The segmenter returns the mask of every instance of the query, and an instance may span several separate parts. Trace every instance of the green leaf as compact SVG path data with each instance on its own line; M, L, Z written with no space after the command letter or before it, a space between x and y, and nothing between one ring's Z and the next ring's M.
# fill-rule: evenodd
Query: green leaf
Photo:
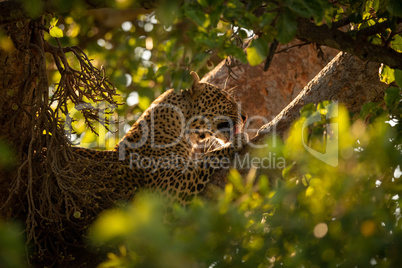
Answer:
M211 55L208 53L199 53L195 55L193 59L192 68L194 70L198 70L204 66L204 65Z
M294 37L296 33L297 29L297 25L295 16L289 11L286 10L286 11L280 14L276 25L278 32L276 38L280 43L285 44L291 41Z
M395 81L394 73L394 69L391 68L385 65L384 64L380 70L380 80L385 83L389 84Z
M282 174L283 178L288 179L292 169L295 165L295 163L291 163L291 164L287 166L287 167L282 170Z
M157 19L165 26L170 26L173 24L179 13L179 7L177 2L175 1L161 1L158 5L158 7L155 12Z
M391 87L386 90L385 91L385 95L384 100L386 105L389 110L392 110L399 102L400 96L400 89L396 87Z
M38 0L23 0L23 7L24 9L30 17L35 18L39 17L42 13L44 10L44 1Z
M362 107L360 111L360 118L365 119L371 112L373 110L377 107L378 107L378 103L370 102L366 103L362 106Z
M400 53L402 53L402 36L400 35L396 35L391 43L391 47L395 50Z
M288 1L287 6L288 8L298 15L306 18L315 17L317 21L323 18L324 14L324 10L321 4L321 1L313 0L290 0L292 1Z
M197 2L203 7L208 7L209 5L209 1L205 0L198 0Z
M224 49L227 54L230 55L231 55L243 63L246 64L248 61L247 57L243 50L243 49L240 48L235 46L236 45L232 45L228 47L227 47Z
M53 27L57 25L58 19L54 17L50 20L49 24L50 22L50 26L54 26Z
M158 69L154 77L155 78L156 78L165 74L168 69L168 68L167 66L163 66L159 68Z
M394 73L395 81L400 88L402 88L402 70L398 69L394 69Z
M316 105L314 103L310 103L306 105L300 110L300 113L301 117L308 117L312 115L312 114L316 112Z
M50 29L49 33L52 37L59 38L63 37L63 32L59 27L55 26L54 26Z
M255 66L261 63L266 57L268 53L269 49L268 44L262 39L263 38L253 39L250 45L247 49L247 59L249 63L251 66Z
M240 29L238 33L238 36L243 39L245 39L249 37L247 32L243 29Z
M264 13L262 16L261 24L264 26L267 25L271 24L273 20L274 20L277 15L277 13L275 12L272 12L268 13Z
M388 2L387 8L388 12L392 15L396 17L402 17L402 1L398 0L392 0Z
M187 8L185 11L186 16L190 18L192 20L198 25L202 27L206 28L210 25L210 21L207 14L203 12L196 7L192 8Z
M379 2L381 1L377 0L369 0L371 1L366 1L365 7L365 11L368 12L369 12L371 8L372 9L376 12L378 12L380 4Z

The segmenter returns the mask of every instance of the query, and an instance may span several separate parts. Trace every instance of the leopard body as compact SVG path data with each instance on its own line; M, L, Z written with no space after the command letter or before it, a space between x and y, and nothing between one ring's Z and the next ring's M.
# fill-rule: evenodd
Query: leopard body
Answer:
M80 157L96 159L107 166L108 178L105 185L119 192L125 193L142 188L157 192L172 202L186 204L195 196L202 192L216 170L223 161L227 162L247 141L247 135L241 132L246 116L241 110L239 105L229 93L208 83L199 82L198 74L192 73L194 80L192 88L188 90L182 90L180 94L170 90L158 97L136 122L120 141L114 149L109 151L99 151L76 147L73 149ZM200 144L208 144L219 139L219 146L202 150L198 149Z

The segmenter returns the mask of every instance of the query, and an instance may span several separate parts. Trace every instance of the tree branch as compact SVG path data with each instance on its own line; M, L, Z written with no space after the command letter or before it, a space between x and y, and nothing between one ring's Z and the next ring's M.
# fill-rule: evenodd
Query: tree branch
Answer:
M380 99L384 90L389 86L379 81L378 75L378 71L380 64L373 62L363 62L352 55L341 52L312 80L288 106L269 123L262 127L253 141L257 143L266 136L270 134L276 134L282 137L289 128L293 121L299 117L299 112L302 107L310 102L316 104L325 100L329 100L338 101L346 106L348 110L355 113L359 112L363 104Z
M390 48L382 46L375 45L361 39L353 39L349 34L333 28L330 28L326 25L318 26L305 19L299 19L298 22L297 38L306 41L328 46L339 50L353 54L362 60L368 60L386 64L387 65L392 68L402 69L402 53L399 53ZM374 28L368 30L364 30L362 36L372 32L372 30L383 29L386 25L381 23ZM356 35L359 36L359 30Z
M361 29L356 32L356 39L358 39L362 40L378 33L380 33L387 29L388 28L390 28L390 24L388 20L380 23L376 23L375 25ZM397 22L400 23L400 21Z
M353 55L341 52L313 79L310 82L290 104L269 123L260 128L259 132L239 154L239 159L247 155L253 149L253 145L262 145L270 135L278 135L283 137L292 124L300 115L299 111L305 105L309 103L316 104L326 100L338 101L344 105L353 113L358 113L363 105L368 102L381 100L384 90L389 86L379 81L378 74L379 63L367 61L362 61ZM210 183L220 188L225 186L228 169L221 169L216 172L214 177ZM237 169L242 175L246 175L249 171L248 167L240 170L238 166ZM209 191L215 187L211 186L205 191ZM263 172L261 169L257 172ZM261 74L263 72L261 67ZM206 193L207 196L211 194Z

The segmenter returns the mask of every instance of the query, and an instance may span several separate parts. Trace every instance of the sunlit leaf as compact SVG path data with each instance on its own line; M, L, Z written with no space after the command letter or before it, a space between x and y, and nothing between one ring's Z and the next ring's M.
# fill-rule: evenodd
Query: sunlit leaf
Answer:
M0 49L1 49L7 52L13 52L11 51L15 50L14 44L10 37L8 36L6 36L0 33Z
M391 47L395 50L400 53L402 53L402 37L399 33L399 35L396 35L391 43Z
M261 63L266 57L268 53L269 49L269 44L265 42L262 38L257 38L259 39L253 39L251 43L247 49L247 59L249 63L251 66L255 66Z
M50 26L54 26L53 27L57 25L58 19L59 18L54 17L50 20L49 24L50 22Z
M395 81L394 73L394 69L391 68L385 65L384 64L381 68L380 77L381 81L388 84L393 83L391 82Z
M59 27L55 26L53 26L49 31L49 33L52 37L59 38L63 37L63 32Z

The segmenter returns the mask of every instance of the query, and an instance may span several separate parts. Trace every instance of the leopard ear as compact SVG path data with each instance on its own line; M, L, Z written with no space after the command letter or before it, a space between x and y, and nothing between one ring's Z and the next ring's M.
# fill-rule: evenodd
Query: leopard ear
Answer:
M190 74L192 77L194 81L193 85L194 87L194 84L198 84L200 80L200 79L197 73L193 71L191 71Z
M195 98L201 94L203 87L201 86L200 79L197 73L193 71L191 71L190 74L193 78L194 81L192 86L190 90L189 91L192 97Z

